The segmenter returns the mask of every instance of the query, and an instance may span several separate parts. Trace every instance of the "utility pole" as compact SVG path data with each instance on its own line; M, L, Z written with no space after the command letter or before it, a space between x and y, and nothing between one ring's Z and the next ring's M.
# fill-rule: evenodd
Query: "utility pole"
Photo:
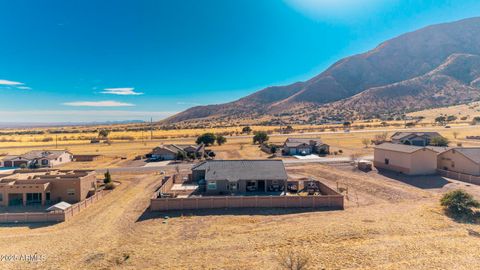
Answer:
M153 138L153 119L151 116L150 127L150 139L152 142Z

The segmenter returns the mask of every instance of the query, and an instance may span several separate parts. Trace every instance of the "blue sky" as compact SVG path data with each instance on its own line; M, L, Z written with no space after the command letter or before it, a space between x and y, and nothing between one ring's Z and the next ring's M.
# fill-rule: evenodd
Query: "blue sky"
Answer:
M452 21L480 15L480 1L470 0L278 0L92 0L75 1L71 0L0 0L0 104L1 122L40 122L95 121L135 119L145 120L151 117L157 120L192 106L232 101L267 86L282 85L309 78L319 73L340 58L368 50L385 40L430 24Z

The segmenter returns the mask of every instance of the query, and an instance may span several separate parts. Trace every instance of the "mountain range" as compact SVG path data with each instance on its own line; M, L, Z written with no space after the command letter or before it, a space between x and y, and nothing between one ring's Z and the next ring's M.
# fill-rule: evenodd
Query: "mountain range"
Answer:
M238 122L242 121L253 122L263 120L287 123L313 123L327 120L342 119L361 119L390 116L412 111L471 102L480 99L480 18L471 18L460 21L429 26L400 36L384 42L368 52L341 59L323 72L307 81L294 83L289 85L269 87L230 103L194 107L164 120L166 124L178 123L227 122Z

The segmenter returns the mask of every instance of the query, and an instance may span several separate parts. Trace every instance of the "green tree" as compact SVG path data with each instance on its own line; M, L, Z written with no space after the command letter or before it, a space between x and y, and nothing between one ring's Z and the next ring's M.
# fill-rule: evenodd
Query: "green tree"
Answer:
M242 133L250 134L252 131L252 130L250 126L245 126L244 128L243 126Z
M202 144L202 142L205 146L209 146L214 144L216 139L216 136L212 133L204 133L197 138L196 143L198 144Z
M217 135L216 137L216 141L218 145L222 145L227 142L227 139L222 135Z
M104 184L107 184L112 182L111 175L109 171L110 170L107 170L104 175L104 181L103 179Z
M109 130L103 129L99 131L98 136L102 138L107 138L110 132Z
M480 116L477 116L473 118L471 124L474 125L478 125L476 124L480 123Z
M445 116L439 116L435 118L435 122L443 125L444 123L445 125L446 120L447 120Z
M187 157L185 153L186 152L180 151L178 151L176 155L176 160L182 160L182 161L186 159Z
M273 154L275 154L278 150L277 146L272 144L270 147L270 152Z
M439 136L435 137L433 137L430 142L430 145L435 146L439 146L444 147L448 146L449 142L450 141L446 138Z
M474 199L472 195L462 190L454 190L445 194L441 199L441 204L445 209L448 214L455 218L469 218L473 216L474 212L472 208L476 208L480 207L480 203Z
M269 137L267 133L263 131L257 131L259 132L255 132L255 134L253 138L253 143L255 144L257 143L262 144L268 141L269 139Z

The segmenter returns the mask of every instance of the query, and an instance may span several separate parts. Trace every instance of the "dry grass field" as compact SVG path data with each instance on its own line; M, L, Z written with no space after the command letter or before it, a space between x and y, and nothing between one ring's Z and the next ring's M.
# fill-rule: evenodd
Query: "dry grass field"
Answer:
M471 102L473 103L459 105L432 109L420 111L415 112L407 114L408 115L414 117L422 116L425 117L422 121L424 122L428 122L432 123L437 116L444 115L454 115L459 119L466 116L471 121L473 117L480 116L480 102Z
M65 165L65 168L111 168L123 166L132 160L138 155L144 155L156 146L163 144L177 143L182 144L195 143L195 137L188 137L186 138L175 138L138 141L114 141L110 144L101 143L97 144L92 144L88 142L70 141L65 141L57 147L60 149L66 149L75 154L99 154L105 157L97 162L89 162L73 163ZM337 152L337 156L345 156L358 155L356 156L368 155L372 153L372 146L365 147L361 142L365 139L372 139L376 136L385 132L389 135L396 131L391 127L382 129L371 129L353 130L347 133L340 131L333 132L328 131L311 134L297 133L299 134L274 134L270 135L270 142L278 144L282 144L287 137L311 137L320 138L325 142L331 146L331 153ZM221 146L215 145L210 148L216 152L219 159L253 159L268 158L268 155L259 150L258 146L252 144L252 135L244 135L234 136L227 136L227 143ZM465 136L480 135L480 126L458 125L448 129L440 126L434 127L429 127L425 129L417 128L410 130L420 130L437 131L451 140L451 145L457 145L459 142L465 146L480 146L480 141L466 140ZM34 145L22 142L10 142L6 145L0 142L0 159L2 155L20 154L35 149L53 149L56 147L50 142L38 142Z
M350 190L345 211L301 212L278 210L213 211L189 213L150 213L145 211L158 176L151 174L146 175L126 174L113 176L123 183L108 196L65 223L48 226L8 226L0 228L0 254L41 254L45 260L37 263L15 262L0 262L0 267L7 269L279 269L277 258L280 251L291 250L309 257L310 269L475 269L480 267L480 255L477 251L480 247L480 226L456 223L445 216L439 206L438 200L441 193L449 189L461 187L479 196L480 187L445 181L442 185L426 188L420 188L373 173L354 172L349 168L336 168L319 165L289 166L288 173L292 175L312 175L335 187L337 182ZM420 181L432 181L428 179L416 179Z

